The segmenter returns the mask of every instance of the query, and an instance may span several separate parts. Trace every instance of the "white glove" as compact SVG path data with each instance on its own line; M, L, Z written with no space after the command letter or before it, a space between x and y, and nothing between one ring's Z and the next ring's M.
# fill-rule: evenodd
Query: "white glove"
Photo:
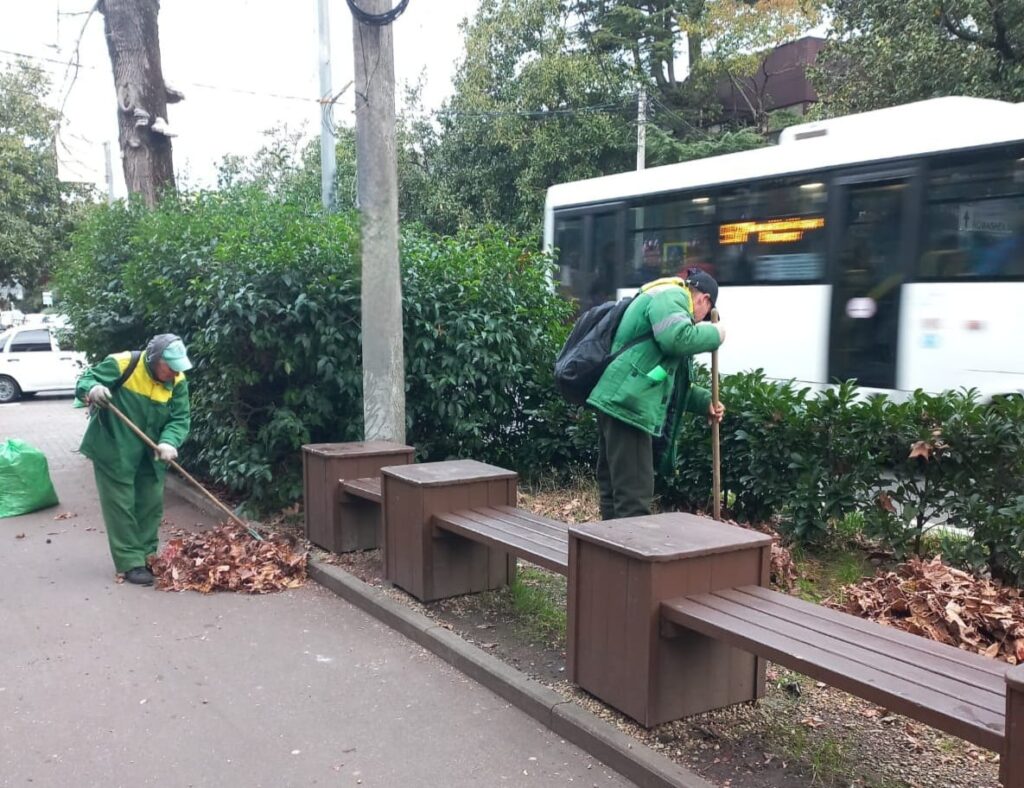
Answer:
M88 404L104 407L111 401L111 391L105 386L98 384L91 388L87 395L86 399Z
M721 323L715 323L711 324L718 330L720 341L720 345L725 342L726 335L726 331Z
M163 443L159 443L156 447L156 458L161 461L166 462L170 462L176 460L178 456L177 449L169 444Z

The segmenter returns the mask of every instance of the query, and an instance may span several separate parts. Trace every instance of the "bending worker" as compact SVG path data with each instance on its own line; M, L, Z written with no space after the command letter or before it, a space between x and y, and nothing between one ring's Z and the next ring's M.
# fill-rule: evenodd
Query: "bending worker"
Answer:
M655 483L653 437L664 437L667 443L662 466L667 472L673 466L682 410L707 415L709 421L722 421L725 406L713 404L709 390L691 384L693 374L692 355L716 350L726 338L722 324L705 323L717 299L718 283L701 269L690 269L685 279L677 277L662 278L644 285L624 313L611 349L613 353L633 340L646 337L616 357L605 370L586 403L598 411L599 442L597 474L602 520L650 515Z
M172 334L160 334L151 339L144 352L126 352L109 355L101 362L85 371L77 382L76 395L94 408L79 451L92 460L110 550L116 570L131 584L152 585L154 578L147 565L147 558L157 552L159 527L163 511L164 478L168 461L175 460L190 428L190 409L188 387L184 373L192 367L181 339ZM113 404L158 445L155 454L119 419L104 407Z

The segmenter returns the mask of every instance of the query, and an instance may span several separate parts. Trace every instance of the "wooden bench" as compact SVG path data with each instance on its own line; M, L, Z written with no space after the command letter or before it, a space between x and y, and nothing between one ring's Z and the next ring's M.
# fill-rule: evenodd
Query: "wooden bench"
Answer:
M357 479L343 479L339 480L341 491L351 496L364 499L378 505L381 503L381 482L379 477L369 477Z
M381 540L381 507L380 472L383 467L413 463L414 450L411 446L379 441L317 444L303 445L303 468L306 539L326 549L338 553L379 547Z
M1004 752L1007 701L1006 664L918 636L816 605L759 586L746 586L669 600L660 605L664 621L730 644L855 695L996 752Z
M432 522L436 527L509 553L560 574L566 575L568 571L568 528L567 524L509 506L496 506L463 510L435 515Z

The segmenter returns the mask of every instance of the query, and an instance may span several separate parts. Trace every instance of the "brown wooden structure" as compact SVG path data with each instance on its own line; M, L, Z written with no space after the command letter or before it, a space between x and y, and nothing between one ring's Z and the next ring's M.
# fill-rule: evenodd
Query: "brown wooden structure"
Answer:
M766 658L789 668L999 753L1003 747L1006 694L1006 664L757 586L744 586L665 601L661 607L663 618L687 632L693 631Z
M471 460L411 464L412 449L391 444L331 444L307 447L307 533L329 508L328 479L334 478L341 524L354 522L343 507L359 501L383 515L385 576L422 601L502 587L514 579L518 557L568 576L568 671L574 683L647 726L763 696L767 659L1001 754L1001 779L1006 788L1024 788L1024 666L1009 668L1003 663L768 590L771 539L763 534L690 514L672 513L571 526L515 508L517 476L514 472ZM340 465L345 458L377 458L368 465Z
M710 709L762 697L764 689L765 661L722 641L694 632L671 639L661 637L660 603L670 598L751 584L768 585L771 537L690 514L670 513L574 526L569 529L568 668L571 681L648 727Z
M1024 664L1009 669L1006 673L1006 705L1005 742L1001 758L1001 781L1006 788L1024 788Z
M328 550L339 553L379 547L381 536L380 487L380 469L386 466L413 463L414 447L387 442L345 442L339 443L307 444L303 448L303 467L305 514L305 536L310 541Z
M435 515L485 507L514 506L517 492L517 473L472 460L456 460L385 468L382 472L382 494L384 513L384 566L386 579L423 601L499 588L511 582L515 574L515 557L508 550L492 546L437 527L434 521Z

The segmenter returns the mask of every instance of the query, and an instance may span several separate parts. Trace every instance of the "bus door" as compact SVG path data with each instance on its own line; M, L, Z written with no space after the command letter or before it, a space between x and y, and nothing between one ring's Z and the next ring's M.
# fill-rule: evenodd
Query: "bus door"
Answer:
M907 261L912 260L916 238L913 229L917 224L914 172L906 170L838 178L829 211L831 219L830 250L832 293L829 339L828 379L833 382L855 379L861 387L895 389L901 285L905 279Z
M614 298L625 256L625 206L622 202L555 211L554 244L558 252L559 282L563 293L577 300L581 311Z

